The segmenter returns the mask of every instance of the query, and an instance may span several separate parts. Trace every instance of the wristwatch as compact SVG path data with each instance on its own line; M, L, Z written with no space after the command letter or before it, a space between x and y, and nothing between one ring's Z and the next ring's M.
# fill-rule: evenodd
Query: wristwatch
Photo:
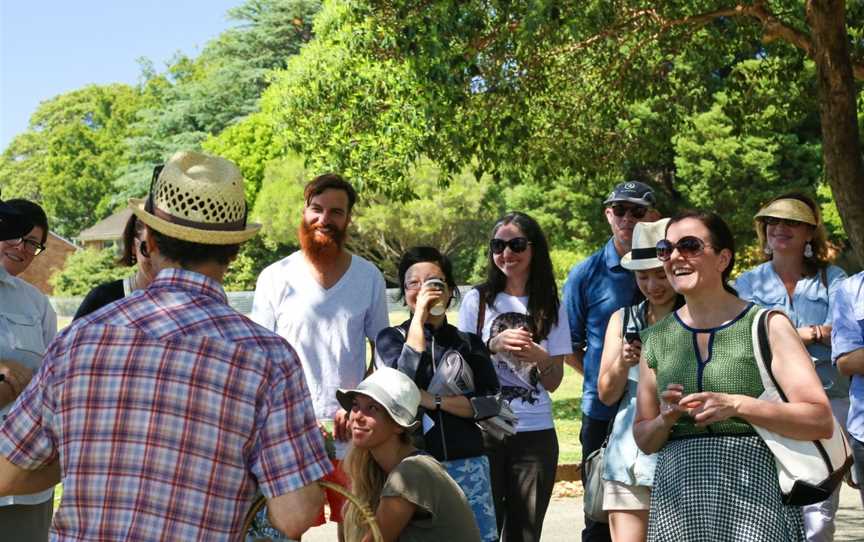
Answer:
M442 400L442 399L441 395L436 394L434 397L435 410L437 411L441 410Z

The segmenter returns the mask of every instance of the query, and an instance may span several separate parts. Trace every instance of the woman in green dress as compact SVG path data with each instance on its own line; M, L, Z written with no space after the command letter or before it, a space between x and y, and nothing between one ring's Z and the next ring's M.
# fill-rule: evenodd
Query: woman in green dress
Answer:
M803 343L788 318L775 314L768 319L769 341L773 355L775 376L790 402L774 403L757 399L764 390L752 351L751 326L759 308L740 299L727 283L734 261L734 240L726 223L713 212L687 211L670 219L665 238L658 243L657 252L673 288L685 297L686 304L641 334L643 342L634 437L645 454L659 452L651 503L648 539L658 541L723 540L777 542L804 540L801 508L783 505L773 455L752 427L758 425L793 438L808 440L827 438L832 434L831 410Z

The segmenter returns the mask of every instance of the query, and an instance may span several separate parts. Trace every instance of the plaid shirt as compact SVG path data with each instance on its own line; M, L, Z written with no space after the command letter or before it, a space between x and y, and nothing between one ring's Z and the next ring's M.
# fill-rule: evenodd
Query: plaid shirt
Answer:
M229 308L221 286L201 274L175 269L162 271L148 289L107 306L72 324L50 346L40 370L16 403L0 433L0 453L19 467L36 470L59 457L63 475L63 498L52 525L52 540L153 540L238 540L245 515L259 487L268 498L295 490L324 476L331 468L315 418L299 360L288 342Z

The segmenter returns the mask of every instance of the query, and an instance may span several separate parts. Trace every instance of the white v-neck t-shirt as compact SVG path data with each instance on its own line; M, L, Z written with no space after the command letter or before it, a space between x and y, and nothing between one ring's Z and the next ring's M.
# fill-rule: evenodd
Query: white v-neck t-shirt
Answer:
M302 363L317 419L332 419L339 407L336 397L337 388L354 388L363 380L366 368L366 338L374 340L381 329L389 326L385 282L382 274L373 264L361 257L353 255L348 269L336 284L325 290L315 279L300 250L264 269L258 279L255 291L251 319L286 339L296 351Z

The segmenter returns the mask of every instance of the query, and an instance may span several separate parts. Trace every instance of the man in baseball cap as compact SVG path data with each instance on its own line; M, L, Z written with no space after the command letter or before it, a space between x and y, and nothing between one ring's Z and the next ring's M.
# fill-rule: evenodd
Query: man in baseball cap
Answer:
M634 227L638 222L655 221L660 217L654 209L656 200L651 187L637 180L618 183L604 201L604 213L613 234L605 246L571 269L564 287L563 302L567 310L574 355L573 365L583 376L582 425L580 436L583 457L587 457L603 443L610 420L616 412L616 407L609 407L601 402L596 388L606 329L611 315L620 308L631 304L638 290L633 273L621 266L621 259L631 248ZM586 515L582 541L608 541L610 537L608 524L591 521Z
M617 203L629 203L650 209L653 208L656 202L653 190L646 184L636 181L628 181L617 184L603 204L608 206Z
M220 282L242 243L256 234L260 225L248 224L242 174L231 161L194 152L180 152L155 170L147 199L130 201L132 211L145 225L140 251L149 255L157 275L148 288L95 311L66 328L50 345L40 371L17 401L0 430L0 494L34 492L64 482L64 494L52 527L52 540L239 540L245 517L259 490L266 497L272 524L289 537L296 538L314 522L323 496L316 482L331 470L299 359L287 341L248 320L229 306Z

